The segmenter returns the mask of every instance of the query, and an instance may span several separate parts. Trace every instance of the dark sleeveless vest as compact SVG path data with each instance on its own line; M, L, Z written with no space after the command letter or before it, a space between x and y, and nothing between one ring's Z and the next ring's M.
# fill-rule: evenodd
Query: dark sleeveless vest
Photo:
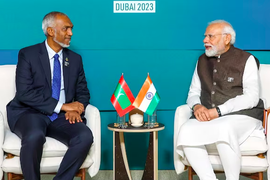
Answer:
M234 47L235 46L231 46L230 49L219 57L208 57L204 54L200 56L197 67L197 71L201 82L201 103L208 109L216 107L224 103L228 100L237 96L243 94L243 87L242 80L246 62L251 54L249 53ZM263 118L263 111L264 107L263 102L261 98L257 106L251 109L247 109L235 112L228 114L238 114L247 115L257 119L262 120ZM259 61L255 57L258 68L259 68Z

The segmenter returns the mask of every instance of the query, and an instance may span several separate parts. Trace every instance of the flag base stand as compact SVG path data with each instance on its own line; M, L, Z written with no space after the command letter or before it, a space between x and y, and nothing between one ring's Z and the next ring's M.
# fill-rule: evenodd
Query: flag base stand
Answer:
M157 127L159 127L159 123L156 122L156 123L148 125L150 124L147 122L144 124L144 127L152 128Z
M127 128L128 126L128 124L126 123L121 125L118 123L114 123L114 127L123 128Z

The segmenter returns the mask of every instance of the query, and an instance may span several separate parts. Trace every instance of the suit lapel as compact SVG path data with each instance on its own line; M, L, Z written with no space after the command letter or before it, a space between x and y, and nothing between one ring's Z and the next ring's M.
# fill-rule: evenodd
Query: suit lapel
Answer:
M40 60L43 68L46 79L48 84L51 86L51 73L50 64L49 60L48 53L45 46L45 42L44 42L40 44L41 46Z
M70 62L68 55L69 55L68 50L64 48L63 51L63 66L62 64L63 70L64 82L65 94L67 95L68 84L69 80L69 73L70 75L69 70L70 72L69 63L70 63L69 60Z

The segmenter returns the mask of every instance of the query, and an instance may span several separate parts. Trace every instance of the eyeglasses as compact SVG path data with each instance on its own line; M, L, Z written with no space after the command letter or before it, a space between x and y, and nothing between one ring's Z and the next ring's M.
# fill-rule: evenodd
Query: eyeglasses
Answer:
M227 33L224 33L220 34L214 34L216 35L210 34L206 34L205 33L204 38L208 37L210 40L214 40L216 36L221 35L227 35Z

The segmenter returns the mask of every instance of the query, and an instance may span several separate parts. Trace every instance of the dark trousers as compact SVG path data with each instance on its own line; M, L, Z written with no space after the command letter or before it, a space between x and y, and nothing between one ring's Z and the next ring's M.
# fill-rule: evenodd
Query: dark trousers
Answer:
M35 112L27 112L22 115L17 122L15 126L14 131L21 139L21 146L20 159L22 170L25 180L40 180L40 164L42 156L43 146L46 140L45 136L51 137L58 140L68 146L68 149L60 165L60 167L54 179L55 180L72 180L84 161L93 142L93 136L91 131L84 123L80 123L70 124L65 118L64 113L60 113L58 118L55 121L51 122L49 118L45 115Z

